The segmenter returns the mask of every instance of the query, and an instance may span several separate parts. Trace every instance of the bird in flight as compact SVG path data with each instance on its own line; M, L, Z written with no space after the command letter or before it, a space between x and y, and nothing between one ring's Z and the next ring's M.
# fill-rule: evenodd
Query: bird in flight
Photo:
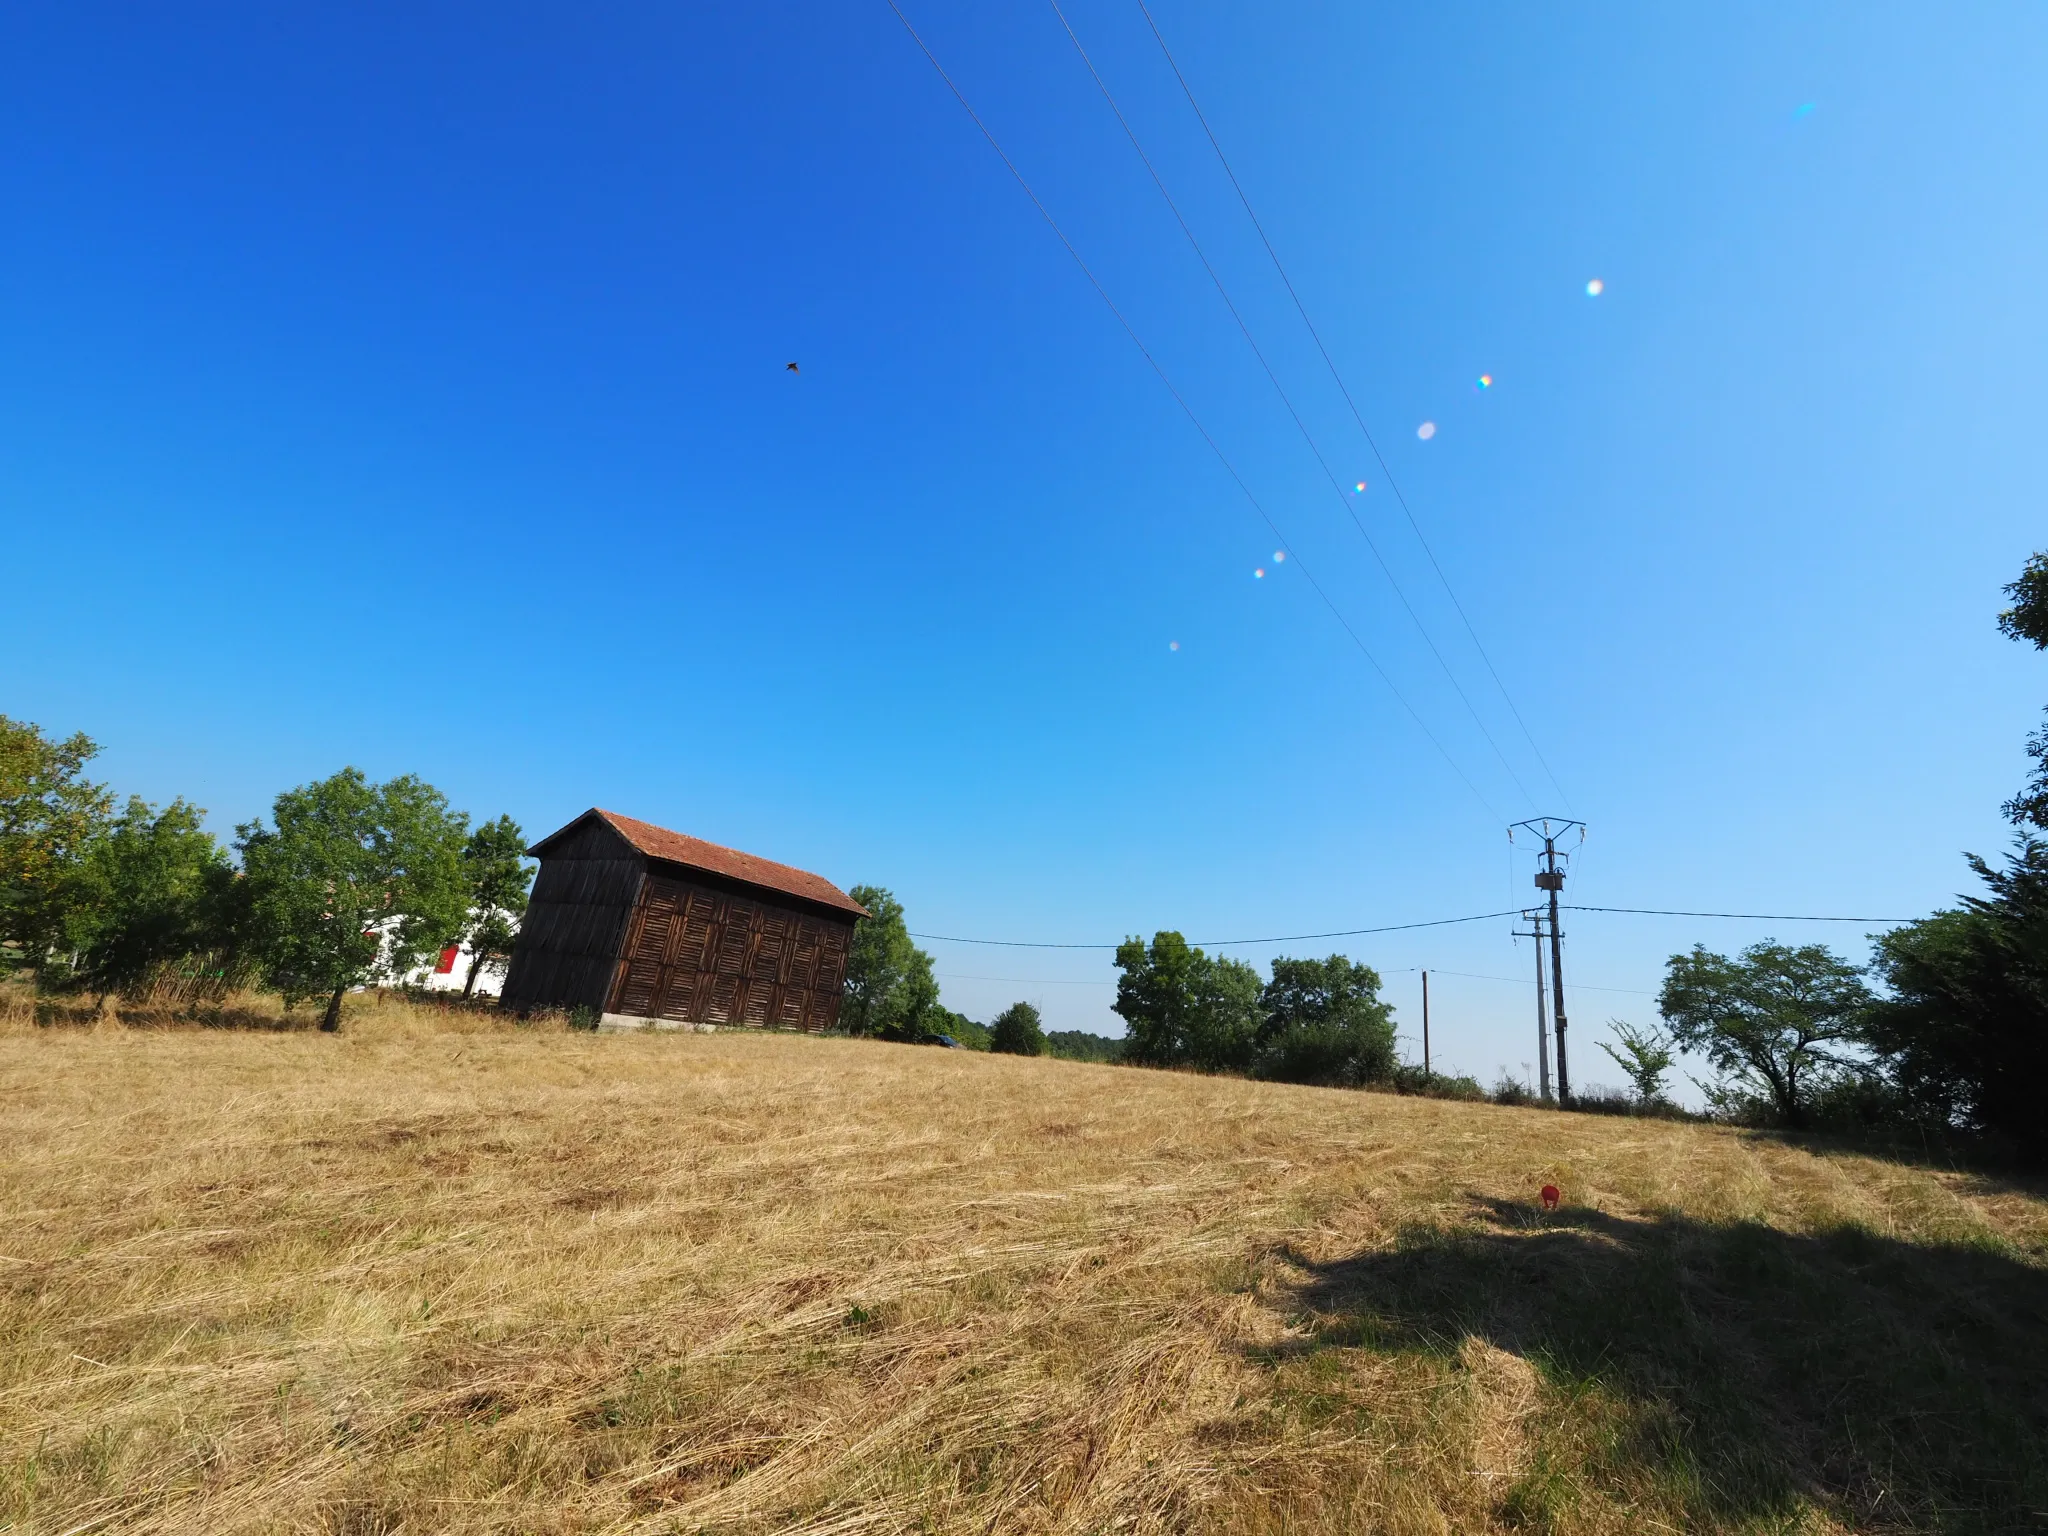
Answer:
M795 374L801 373L797 362L790 362L786 364L786 371Z

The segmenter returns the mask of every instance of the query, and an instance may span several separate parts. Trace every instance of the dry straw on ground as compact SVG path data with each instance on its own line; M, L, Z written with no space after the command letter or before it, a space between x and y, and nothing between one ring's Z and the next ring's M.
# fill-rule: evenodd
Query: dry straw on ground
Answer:
M342 1033L36 1025L18 997L1 1029L0 1529L46 1531L564 1532L2005 1530L2048 1522L2048 1206L2023 1186L1722 1131L843 1041L737 1034L594 1037L362 1003ZM1555 1217L1532 1208L1545 1181L1566 1192Z

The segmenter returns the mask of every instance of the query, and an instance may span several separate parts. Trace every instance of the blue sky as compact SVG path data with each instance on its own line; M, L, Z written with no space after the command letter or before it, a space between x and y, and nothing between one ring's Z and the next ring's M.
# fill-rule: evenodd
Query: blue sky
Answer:
M1591 823L1569 898L1591 904L1909 916L1966 887L1960 850L1997 851L2048 665L1996 635L1999 590L2042 537L2048 19L2037 7L1231 7L1160 0L1154 11L1559 789L1551 789L1303 331L1133 3L1075 0L1067 11L1339 477L1371 488L1340 507L1047 6L904 7L1288 539L1290 563L889 11L875 3L652 6L9 7L0 31L0 525L14 575L0 617L0 710L104 742L103 772L120 790L197 799L224 833L284 787L341 767L423 774L480 817L508 810L537 835L596 803L854 881L890 885L930 933L1092 943L1174 926L1196 939L1303 933L1495 911L1534 895L1503 822L1558 811ZM1412 1034L1419 967L1433 976L1438 1061L1487 1076L1530 1058L1528 958L1504 921L1329 944L1381 966ZM1567 930L1582 1079L1601 1018L1647 1018L1664 956L1688 943L1827 936L1860 955L1862 931L1583 914ZM933 945L950 1004L982 1016L1023 994L1059 1025L1113 1029L1106 954ZM1433 746L1308 585L1306 567L1445 749ZM1419 629L1349 518L1378 541Z

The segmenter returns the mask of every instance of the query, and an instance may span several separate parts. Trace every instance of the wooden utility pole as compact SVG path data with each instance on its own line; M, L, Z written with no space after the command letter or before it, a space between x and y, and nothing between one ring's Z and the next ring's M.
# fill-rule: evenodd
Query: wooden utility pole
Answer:
M1423 1046L1425 1077L1431 1075L1430 1038L1430 1014L1428 973L1426 969L1421 971L1422 987Z
M1540 910L1531 910L1522 915L1533 925L1527 933L1517 930L1515 935L1531 937L1534 941L1536 968L1536 1032L1540 1098L1548 1103L1552 1098L1548 1033L1548 1007L1545 994L1545 972L1543 956L1543 916Z

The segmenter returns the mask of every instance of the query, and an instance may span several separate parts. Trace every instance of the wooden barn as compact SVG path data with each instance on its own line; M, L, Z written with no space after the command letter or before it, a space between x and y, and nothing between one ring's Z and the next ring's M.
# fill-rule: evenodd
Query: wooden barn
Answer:
M850 939L864 908L820 876L594 808L528 850L541 865L503 987L502 1005L524 1012L538 1007L593 1008L613 1027L660 1022L825 1030L837 1023Z

